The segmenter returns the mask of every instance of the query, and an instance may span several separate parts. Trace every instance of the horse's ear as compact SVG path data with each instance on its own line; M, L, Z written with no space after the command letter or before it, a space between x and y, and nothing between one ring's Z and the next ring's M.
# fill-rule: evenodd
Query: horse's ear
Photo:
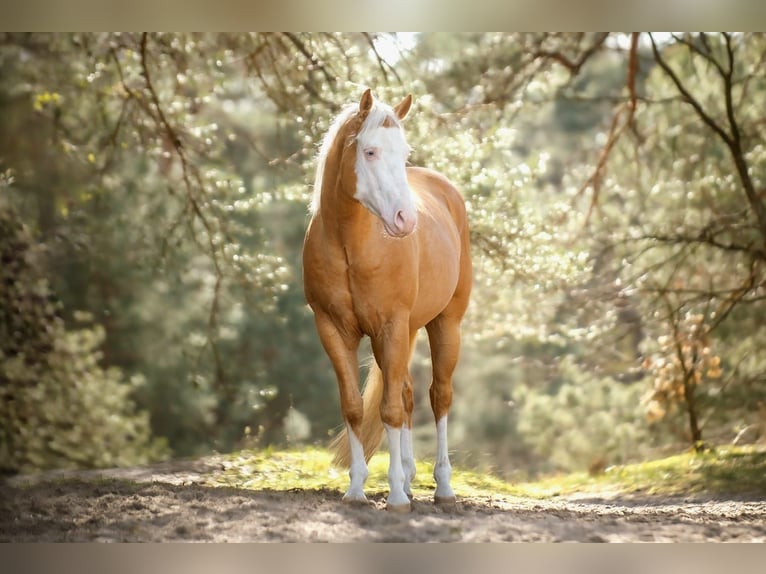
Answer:
M407 115L411 107L412 101L412 94L408 94L394 109L394 111L399 120L403 120Z
M371 91L368 87L361 97L359 107L360 114L365 116L369 113L372 108L373 104L373 99Z

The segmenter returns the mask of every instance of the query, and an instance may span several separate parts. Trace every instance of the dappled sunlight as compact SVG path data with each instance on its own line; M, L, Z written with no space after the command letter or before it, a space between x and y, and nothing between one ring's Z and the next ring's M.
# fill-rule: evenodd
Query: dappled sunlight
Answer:
M610 466L598 473L579 472L568 474L558 473L532 481L506 481L490 472L453 467L452 485L457 496L466 498L521 497L540 499L593 493L665 495L761 495L766 492L766 449L754 447L730 447L701 453L691 452L643 463ZM247 450L220 457L222 471L207 478L205 484L256 490L276 490L280 491L324 489L336 490L339 500L348 484L347 471L331 467L331 453L324 449L306 447L292 450ZM388 452L378 452L370 460L366 490L371 496L387 493ZM417 460L417 472L412 494L418 498L432 498L435 485L432 478L433 460Z

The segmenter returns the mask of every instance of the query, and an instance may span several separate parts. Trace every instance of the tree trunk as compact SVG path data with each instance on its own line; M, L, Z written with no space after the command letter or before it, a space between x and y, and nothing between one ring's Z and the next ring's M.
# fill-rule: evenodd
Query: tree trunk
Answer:
M702 438L702 433L699 425L696 401L695 396L695 386L691 381L695 372L694 367L684 373L684 393L691 440L693 446L696 452L702 452L705 448Z

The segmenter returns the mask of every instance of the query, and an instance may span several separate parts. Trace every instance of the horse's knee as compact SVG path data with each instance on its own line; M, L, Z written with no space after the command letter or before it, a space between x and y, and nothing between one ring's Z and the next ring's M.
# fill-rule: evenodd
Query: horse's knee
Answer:
M344 419L348 422L351 427L356 430L361 425L363 417L363 400L361 395L342 401L341 407Z
M382 422L385 424L395 428L401 428L405 421L405 413L404 402L400 396L398 401L394 398L382 401L380 408L380 414Z
M405 381L403 387L402 395L403 403L403 407L406 413L412 413L414 406L414 394L412 381L409 376Z

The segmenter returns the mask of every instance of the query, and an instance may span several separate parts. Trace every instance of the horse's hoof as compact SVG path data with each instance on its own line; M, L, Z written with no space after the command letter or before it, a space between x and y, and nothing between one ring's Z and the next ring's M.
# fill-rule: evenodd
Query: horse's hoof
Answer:
M409 503L399 504L386 504L386 510L391 512L398 513L406 513L411 512L413 506Z
M446 507L447 506L456 506L457 501L455 496L434 496L434 501L437 505Z
M345 495L342 499L343 503L348 505L361 506L368 505L368 500L363 494L361 497L357 496L351 496Z

